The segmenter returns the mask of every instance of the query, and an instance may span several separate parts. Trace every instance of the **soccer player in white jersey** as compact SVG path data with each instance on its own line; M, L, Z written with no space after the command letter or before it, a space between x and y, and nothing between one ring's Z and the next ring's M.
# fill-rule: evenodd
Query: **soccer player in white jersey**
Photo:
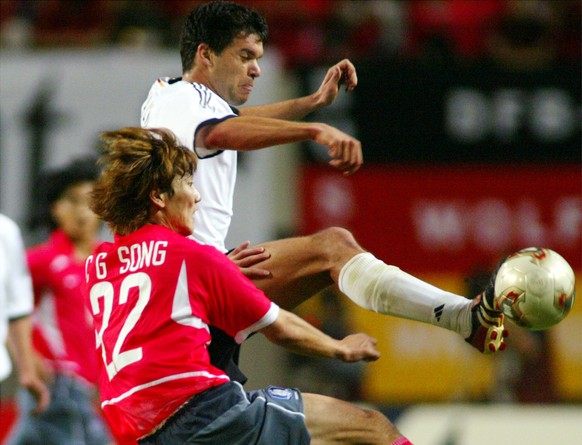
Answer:
M30 392L36 403L34 412L39 413L45 410L50 401L50 394L48 388L42 380L35 365L33 348L31 339L32 331L32 324L31 317L34 306L34 302L32 282L26 261L24 242L18 225L11 219L0 213L0 382L4 381L9 375L12 369L12 365L6 346L7 341L17 366L19 383Z
M217 326L241 343L252 333L260 332L273 342L295 352L352 362L362 360L376 360L379 356L374 339L364 334L352 334L340 340L331 338L297 316L280 308L265 296L226 256L210 246L204 246L189 238L194 227L194 215L201 197L193 184L192 175L198 161L192 151L180 145L172 133L163 129L126 128L104 134L103 171L92 193L91 208L110 226L115 241L103 243L87 260L85 297L93 317L100 363L99 388L103 410L119 444L175 445L188 443L202 445L320 445L329 443L391 445L410 445L386 417L377 411L357 407L346 402L315 394L304 394L295 389L272 387L246 393L239 383L231 381L225 373L211 364L207 348L210 341L209 324Z
M195 239L227 253L224 242L232 215L233 192L235 188L237 151L255 150L286 143L311 140L328 147L331 165L345 174L354 174L362 164L362 148L359 140L324 123L302 122L296 120L333 102L343 84L348 92L357 86L356 70L350 61L343 60L330 68L317 91L307 96L273 104L236 109L247 101L261 73L259 64L268 28L262 16L252 9L230 2L210 2L195 8L186 19L181 38L182 77L157 79L142 107L141 123L143 127L163 127L171 129L183 144L197 153L201 160L193 181L204 197L196 215ZM458 333L481 352L490 353L504 348L503 315L493 307L493 286L472 300L441 290L381 261L360 247L350 232L342 228L333 227L312 235L266 242L254 247L243 244L229 253L230 257L254 283L283 308L292 309L327 286L335 285L356 304L373 311L432 324ZM221 352L212 351L214 363L223 369L236 370L232 360L225 364L223 360L234 351L226 344Z

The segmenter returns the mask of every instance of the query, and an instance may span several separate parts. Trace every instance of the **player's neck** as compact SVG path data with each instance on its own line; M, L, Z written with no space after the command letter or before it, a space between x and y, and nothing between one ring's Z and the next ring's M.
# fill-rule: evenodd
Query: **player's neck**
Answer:
M208 85L208 81L207 76L204 76L200 71L199 69L194 68L182 74L182 80L192 83L194 82L206 85Z

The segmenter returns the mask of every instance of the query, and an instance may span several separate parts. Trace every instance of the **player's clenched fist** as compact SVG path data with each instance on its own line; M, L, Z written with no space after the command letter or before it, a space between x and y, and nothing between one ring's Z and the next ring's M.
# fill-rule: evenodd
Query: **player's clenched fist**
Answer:
M315 139L317 143L328 147L328 153L332 159L329 161L330 165L348 175L355 173L360 168L363 163L363 156L361 142L357 139L335 128L325 124L320 124L318 133Z
M375 338L363 333L357 333L345 337L341 342L346 349L344 355L340 359L346 362L356 362L361 360L368 361L374 361L380 358L380 353L376 347L377 342Z

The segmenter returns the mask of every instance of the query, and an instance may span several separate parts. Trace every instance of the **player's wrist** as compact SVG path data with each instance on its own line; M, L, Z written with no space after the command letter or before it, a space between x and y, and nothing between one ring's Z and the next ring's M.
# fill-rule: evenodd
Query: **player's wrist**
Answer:
M324 133L326 126L326 124L315 122L305 123L308 138L311 140L319 142L318 139L322 133Z
M342 341L341 340L337 340L338 344L337 349L335 356L335 358L340 360L344 362L348 362L352 361L353 352L351 348Z
M309 103L309 107L308 107L310 111L311 112L319 110L327 105L324 95L319 91L317 91L306 97L308 99Z

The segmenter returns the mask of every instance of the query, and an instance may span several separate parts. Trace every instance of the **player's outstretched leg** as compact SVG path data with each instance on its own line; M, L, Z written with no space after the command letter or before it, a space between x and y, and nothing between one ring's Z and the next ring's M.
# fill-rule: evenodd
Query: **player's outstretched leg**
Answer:
M414 277L394 266L389 266L376 258L371 253L365 252L352 257L342 269L339 276L339 289L360 306L379 313L411 319L427 323L457 332L471 345L483 353L487 354L503 350L505 346L504 338L508 334L503 325L504 318L502 313L493 307L493 294L494 274L487 289L472 300L440 289Z
M327 286L336 283L341 292L361 307L383 314L419 321L457 332L464 339L470 338L469 344L484 353L494 352L489 344L494 341L493 349L498 350L502 349L503 318L500 313L481 307L480 300L473 300L442 290L415 277L392 265L388 265L360 247L350 232L342 228L332 227L312 235L268 242L261 245L271 256L260 266L271 271L271 277L256 279L252 281L278 304L285 309L290 310Z

